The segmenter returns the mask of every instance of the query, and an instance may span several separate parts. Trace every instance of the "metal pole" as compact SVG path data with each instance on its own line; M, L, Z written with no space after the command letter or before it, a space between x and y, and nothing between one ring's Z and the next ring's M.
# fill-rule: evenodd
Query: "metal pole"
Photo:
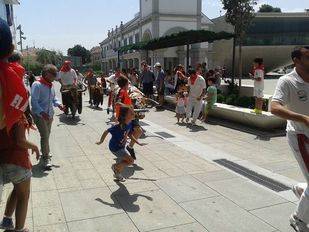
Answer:
M187 71L188 71L190 64L190 59L189 61L190 57L190 46L188 43L186 46L187 52L187 56L186 67Z
M232 67L232 76L231 80L232 78L232 82L234 85L235 77L235 66L236 50L236 40L234 36L233 41L233 52Z
M118 49L118 68L120 68L120 51Z

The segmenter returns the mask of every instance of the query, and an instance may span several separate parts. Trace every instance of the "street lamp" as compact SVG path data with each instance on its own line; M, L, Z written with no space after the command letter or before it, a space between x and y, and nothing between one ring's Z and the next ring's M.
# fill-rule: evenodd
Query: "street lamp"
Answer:
M23 48L22 41L27 39L26 38L26 37L23 36L24 34L23 30L22 32L22 27L20 24L17 28L17 30L19 30L20 37L20 41L16 44L20 45L20 49L22 53Z

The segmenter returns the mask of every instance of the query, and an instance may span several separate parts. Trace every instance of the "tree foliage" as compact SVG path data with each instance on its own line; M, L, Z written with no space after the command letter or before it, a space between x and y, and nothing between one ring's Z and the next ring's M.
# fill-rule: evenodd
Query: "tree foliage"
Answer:
M226 22L229 23L234 26L234 30L235 36L239 45L239 67L238 65L239 71L239 86L241 86L242 72L243 67L242 66L242 46L243 42L246 32L253 20L255 16L254 6L258 3L254 0L221 0L221 1L223 5L223 9L227 11L226 12L225 19L226 17Z
M91 52L84 47L80 45L76 45L72 48L68 49L68 55L70 56L74 56L81 57L82 59L82 63L85 64L90 62L91 60Z
M259 12L263 13L267 12L266 13L270 12L274 12L281 13L282 12L280 8L271 6L272 5L265 4L261 5L261 6L259 10Z
M63 56L60 52L45 50L47 49L41 49L35 54L37 55L36 60L39 63L43 65L50 64L57 65L55 66L60 66L63 60Z

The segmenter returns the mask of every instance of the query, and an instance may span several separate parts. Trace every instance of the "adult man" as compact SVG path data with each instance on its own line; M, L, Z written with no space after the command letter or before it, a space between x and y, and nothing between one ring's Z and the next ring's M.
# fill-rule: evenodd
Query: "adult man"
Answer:
M41 137L41 150L42 154L41 161L45 169L50 170L52 166L51 163L50 149L49 144L49 140L54 113L53 107L57 107L63 111L64 109L63 105L59 102L55 95L55 91L52 82L56 79L57 75L57 68L53 65L46 65L43 69L42 73L42 77L37 81L33 83L31 90L31 103L33 116Z
M140 81L143 87L143 92L147 98L151 98L153 95L153 87L155 80L155 76L153 72L150 69L147 63L143 63L142 66L143 70L141 74Z
M65 61L63 65L60 70L59 75L59 80L63 87L64 86L72 86L76 84L78 79L77 75L74 69L71 68L71 61Z
M156 85L157 90L158 94L159 103L160 105L158 107L162 108L164 103L164 99L165 85L165 74L160 63L156 63L155 66L157 72Z
M256 98L255 103L255 108L253 112L254 113L258 114L262 114L264 91L264 70L263 59L261 58L256 58L254 61L252 74L251 72L250 75L254 80L254 97Z
M275 115L288 120L287 129L287 136L289 144L300 167L306 179L307 183L309 183L309 47L301 47L292 52L292 58L295 65L294 71L280 78L279 82L278 82L271 106L271 112ZM300 201L296 211L290 218L290 224L297 232L308 232L309 230L308 226L309 222L309 189L307 184L306 189L302 194Z
M202 108L202 104L203 104L202 100L205 95L206 91L206 83L204 78L196 73L196 70L192 69L188 72L190 76L188 80L189 94L189 96L187 110L186 114L187 114L186 122L188 123L192 114L192 110L194 109L192 123L192 125L195 125L196 121L200 114Z
M111 105L114 113L114 97L118 79L121 75L121 71L119 67L117 67L117 68L114 74L113 74L109 77L106 80L107 83L109 83L110 89L107 112L109 115Z

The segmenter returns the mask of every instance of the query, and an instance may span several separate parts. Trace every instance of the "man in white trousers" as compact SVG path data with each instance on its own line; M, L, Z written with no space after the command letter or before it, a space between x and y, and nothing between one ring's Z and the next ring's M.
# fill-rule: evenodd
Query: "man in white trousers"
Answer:
M289 144L302 171L308 184L309 183L309 47L296 48L292 53L292 58L295 65L294 71L280 78L278 82L271 106L271 112L275 115L288 120L287 129L287 136ZM296 210L292 215L290 221L291 226L298 232L309 232L309 187L307 185L300 198L300 201Z
M186 122L188 123L190 119L192 114L192 110L194 109L192 123L192 125L195 125L196 121L198 118L200 114L202 108L203 102L203 97L205 96L206 92L206 83L205 79L201 76L197 74L196 70L192 69L191 68L188 72L190 76L188 80L189 94L187 110L186 115Z

